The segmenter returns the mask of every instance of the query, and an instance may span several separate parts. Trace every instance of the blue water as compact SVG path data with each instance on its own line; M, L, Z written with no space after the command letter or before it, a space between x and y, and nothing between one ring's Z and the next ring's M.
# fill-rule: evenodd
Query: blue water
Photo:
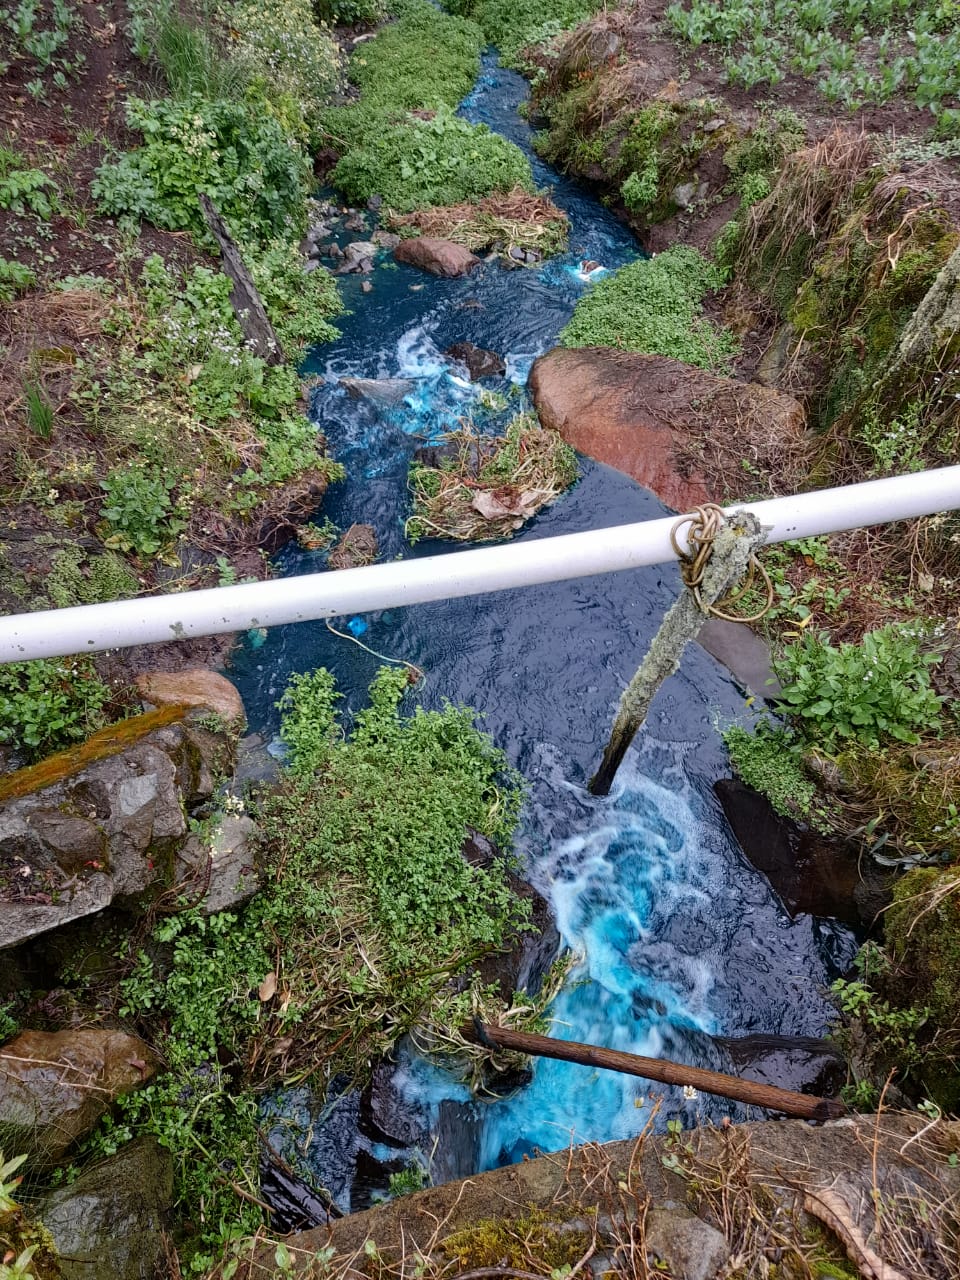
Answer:
M528 876L551 899L564 943L582 957L553 1010L553 1035L708 1066L718 1062L712 1034L820 1035L831 1017L823 989L848 963L855 946L851 933L833 922L787 917L766 881L742 858L712 793L712 783L730 772L717 728L749 713L727 673L697 645L690 645L678 673L664 685L609 799L591 798L584 785L598 762L616 703L680 586L677 572L668 566L338 620L372 649L411 661L427 673L420 700L435 707L447 699L472 705L531 785L519 844ZM471 412L485 420L480 387L462 381L440 353L454 341L469 340L505 355L507 376L481 384L508 395L512 411L526 403L523 387L532 359L548 349L586 287L579 262L590 258L612 269L640 255L632 236L595 201L532 157L536 176L571 218L570 253L538 268L513 270L491 261L463 280L437 280L383 258L372 274L373 292L362 295L358 277L343 278L348 307L341 338L312 352L307 369L325 379L314 395L313 414L349 477L326 496L323 512L340 525L362 520L376 527L383 559L457 552L445 543L407 544L406 468L413 449ZM477 1132L476 1166L483 1169L587 1139L604 1140L639 1133L659 1097L658 1124L677 1114L687 1121L739 1114L734 1105L568 1064L540 1060L531 1084L509 1099L466 1107ZM318 623L276 628L240 649L232 666L254 727L269 736L276 731L275 703L292 672L328 666L352 709L360 707L379 659ZM524 540L653 518L667 511L655 497L610 468L584 460L579 484L518 535ZM480 81L461 109L529 150L530 130L516 112L526 84L487 56ZM433 1066L405 1053L399 1077L409 1106L435 1127L445 1099L466 1099L461 1088ZM335 380L343 376L411 378L414 386L402 406L388 410L348 399ZM291 549L279 557L280 573L318 572L324 557ZM317 1148L317 1178L331 1180L322 1139Z

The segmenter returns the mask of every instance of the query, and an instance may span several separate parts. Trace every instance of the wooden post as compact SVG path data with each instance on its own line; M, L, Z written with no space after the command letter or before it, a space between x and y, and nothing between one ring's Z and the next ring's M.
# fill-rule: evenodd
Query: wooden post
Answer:
M221 250L223 271L232 281L231 301L245 337L254 353L269 365L283 364L285 357L252 277L221 215L207 195L201 193L198 199L209 229Z
M477 1021L461 1029L466 1039L490 1047L508 1049L623 1073L671 1085L684 1086L799 1118L818 1121L840 1118L846 1114L846 1107L841 1100L824 1099L746 1080L727 1074L579 1043L557 1040L541 1035L519 1032Z

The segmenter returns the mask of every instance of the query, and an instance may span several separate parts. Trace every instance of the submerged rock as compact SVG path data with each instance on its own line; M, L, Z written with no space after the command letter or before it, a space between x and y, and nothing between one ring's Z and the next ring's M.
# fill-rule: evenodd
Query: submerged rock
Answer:
M706 478L693 460L701 454L704 434L735 435L745 421L760 421L772 449L805 457L805 415L802 407L793 397L753 384L740 383L665 357L617 351L609 348L554 349L533 363L528 385L543 426L557 430L578 451L620 470L653 491L667 505L683 512L712 498Z
M60 1251L63 1280L149 1280L169 1272L161 1270L166 1256L164 1230L173 1195L173 1159L152 1137L141 1137L127 1144L113 1156L83 1173L77 1181L51 1194L38 1206L38 1215Z
M464 247L449 240L431 237L421 237L402 240L393 251L396 261L416 267L436 276L452 278L467 274L480 264L480 259Z
M714 1041L724 1052L730 1063L722 1063L719 1069L748 1080L822 1097L836 1097L846 1082L846 1068L842 1053L829 1041L816 1038L758 1034L734 1038L714 1036Z
M354 399L367 399L376 404L391 406L401 404L406 396L413 392L415 385L412 380L400 378L368 379L345 377L340 379L338 384Z
M118 1031L89 1028L56 1032L26 1031L0 1050L0 1120L5 1146L11 1152L29 1151L36 1167L57 1164L74 1141L88 1134L116 1099L152 1078L158 1062L149 1047L137 1037Z
M469 340L453 344L444 353L463 365L467 368L471 381L477 381L485 377L502 376L506 371L505 363L501 356L490 350L478 347Z
M767 798L738 780L722 779L714 787L731 828L749 862L766 876L791 917L803 913L838 920L858 928L873 928L880 912L889 903L894 876L881 870L871 859L858 857L858 851L845 841L824 836L777 814Z
M378 553L378 543L375 531L370 524L355 523L346 530L328 556L328 567L334 570L347 569L372 564Z

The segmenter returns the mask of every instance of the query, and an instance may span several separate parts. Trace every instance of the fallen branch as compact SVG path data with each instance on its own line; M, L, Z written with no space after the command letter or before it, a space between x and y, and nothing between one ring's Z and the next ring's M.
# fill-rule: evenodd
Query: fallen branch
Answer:
M623 1073L671 1085L684 1086L799 1118L820 1121L839 1118L846 1114L846 1108L840 1100L820 1098L746 1080L723 1073L574 1042L563 1041L532 1033L513 1031L477 1021L471 1026L462 1028L464 1037L493 1048L513 1049L525 1053ZM898 1280L891 1274L888 1280Z

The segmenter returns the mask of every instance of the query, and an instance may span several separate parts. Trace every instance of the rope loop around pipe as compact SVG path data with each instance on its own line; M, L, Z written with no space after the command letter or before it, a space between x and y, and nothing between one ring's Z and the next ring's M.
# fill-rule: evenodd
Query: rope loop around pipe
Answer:
M755 554L751 554L747 576L740 586L712 604L704 604L700 590L706 569L713 553L715 538L727 524L727 513L717 503L702 503L692 513L677 519L670 531L670 540L679 562L683 582L692 593L701 611L708 615L732 622L752 623L760 620L774 604L774 588L768 573ZM763 585L765 597L762 607L750 615L727 612L752 589L758 577ZM680 531L689 525L686 534L686 548L680 544Z

